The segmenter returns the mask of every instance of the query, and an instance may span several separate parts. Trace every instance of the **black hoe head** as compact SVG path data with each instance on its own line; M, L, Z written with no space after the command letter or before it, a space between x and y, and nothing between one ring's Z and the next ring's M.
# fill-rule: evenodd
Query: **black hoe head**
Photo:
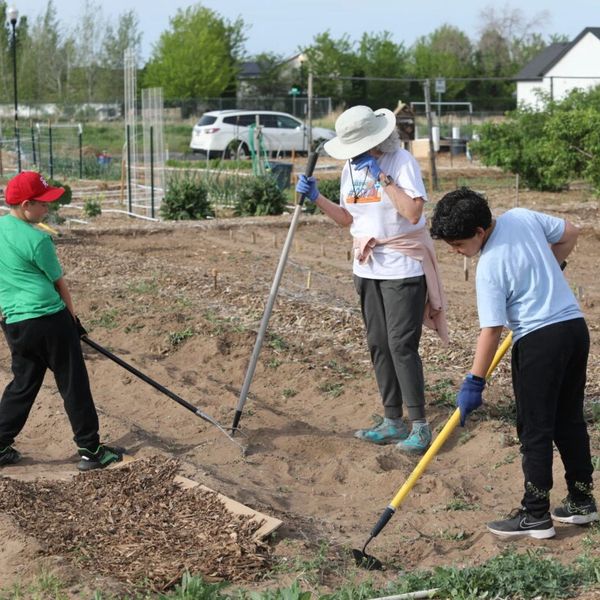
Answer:
M363 551L356 549L352 549L352 554L355 561L358 566L365 569L370 571L377 570L383 570L383 565L381 561Z

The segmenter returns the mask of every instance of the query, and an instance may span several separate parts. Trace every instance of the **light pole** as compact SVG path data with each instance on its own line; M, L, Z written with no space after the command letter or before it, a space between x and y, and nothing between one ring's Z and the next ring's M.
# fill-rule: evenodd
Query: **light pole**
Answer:
M12 27L12 41L13 63L14 104L14 120L17 162L18 172L21 173L21 155L20 136L18 118L18 103L17 80L17 50L16 27L18 16L18 9L13 5L8 10L7 15Z

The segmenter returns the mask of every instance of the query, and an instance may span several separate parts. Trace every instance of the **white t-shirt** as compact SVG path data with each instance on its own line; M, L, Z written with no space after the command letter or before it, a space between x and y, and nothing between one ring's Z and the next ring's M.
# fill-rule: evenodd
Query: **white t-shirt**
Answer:
M572 292L549 245L558 242L564 233L565 220L522 208L515 208L506 212L496 220L496 224L481 253L476 272L477 301L480 327L493 327L503 325L512 330L514 341L535 330L551 324L584 317Z
M423 214L417 224L413 225L399 213L378 181L374 180L368 170L355 171L348 160L342 172L340 190L340 205L350 212L353 218L350 231L354 238L388 238L416 231L425 227L426 221ZM353 273L361 277L372 279L401 279L423 275L421 263L397 251L381 246L376 246L373 251L371 260L362 265L355 259L353 265ZM426 194L418 163L408 151L400 148L397 151L383 154L377 161L383 172L393 178L396 185L412 198L420 197L426 200Z

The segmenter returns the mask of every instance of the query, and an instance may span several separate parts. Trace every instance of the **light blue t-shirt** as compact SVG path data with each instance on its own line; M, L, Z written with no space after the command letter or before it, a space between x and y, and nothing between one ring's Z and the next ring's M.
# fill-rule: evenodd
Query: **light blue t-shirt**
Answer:
M514 341L535 330L551 324L584 317L572 292L549 245L558 242L564 233L565 220L522 208L516 208L506 212L497 219L495 227L482 250L477 267L476 282L478 313L481 328L504 325L512 330Z

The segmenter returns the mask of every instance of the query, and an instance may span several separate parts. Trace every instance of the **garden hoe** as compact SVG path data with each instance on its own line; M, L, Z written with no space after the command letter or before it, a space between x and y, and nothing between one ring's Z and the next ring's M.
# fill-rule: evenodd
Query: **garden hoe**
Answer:
M235 435L254 374L270 317L277 295L280 282L286 265L287 259L298 223L305 195L297 194L295 210L293 216L279 261L259 329L236 409L231 429L231 435ZM313 174L321 147L321 143L313 152L309 154L305 174L308 178Z
M241 449L243 456L246 452L246 448L236 440L213 418L177 395L173 392L152 379L108 350L92 340L86 335L82 335L81 340L131 373L192 412L205 421L213 425L226 436L231 441Z
M436 454L452 432L460 422L460 409L457 408L412 472L385 510L372 530L368 539L361 550L352 548L352 553L357 565L368 570L382 570L383 564L378 559L366 553L367 545L377 536L390 520L404 499L427 467L429 463ZM486 377L490 376L512 343L512 332L510 332L499 347L489 368Z

